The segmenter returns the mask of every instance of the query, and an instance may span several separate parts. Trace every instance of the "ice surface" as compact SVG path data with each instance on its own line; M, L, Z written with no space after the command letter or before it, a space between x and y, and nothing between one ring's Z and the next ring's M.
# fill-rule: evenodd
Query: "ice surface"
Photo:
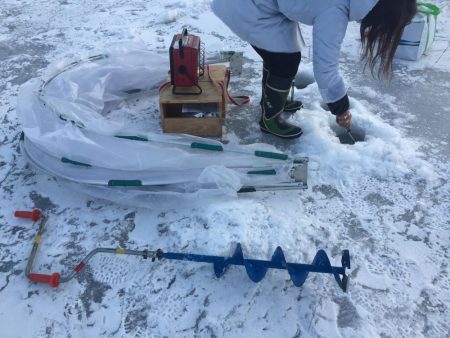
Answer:
M359 63L358 24L350 24L343 47L341 70L349 89L354 123L366 130L366 141L352 146L340 144L333 131L334 118L322 108L316 84L297 90L295 95L306 107L291 119L303 128L305 134L297 141L283 141L260 133L258 129L261 62L251 48L232 34L209 10L209 0L149 1L81 1L3 0L0 13L0 187L2 191L0 202L0 337L336 337L447 337L450 330L448 315L450 308L449 248L450 240L449 127L450 49L450 6L446 0L435 1L442 8L437 39L430 54L415 63L396 61L392 82L374 81ZM207 51L230 50L244 51L246 61L242 77L232 79L230 90L233 94L251 95L253 103L243 108L230 107L225 124L224 139L231 144L269 143L290 154L310 157L309 190L247 194L234 198L224 196L156 197L141 201L139 208L90 197L76 189L27 166L18 148L20 127L15 108L19 87L29 79L53 72L50 66L104 51L110 45L137 41L166 56L173 34L179 33L183 25L202 37ZM278 245L282 246L289 262L310 262L319 248L326 249L333 264L339 264L341 249L349 249L352 257L349 292L343 294L330 275L312 275L301 289L294 287L285 271L270 271L260 284L252 283L241 268L233 267L220 279L215 279L211 265L168 261L153 263L136 257L114 256L97 256L77 278L55 290L29 283L23 274L37 226L13 217L14 210L40 208L50 216L34 269L42 273L61 272L66 276L88 251L98 246L111 247L145 248L219 255L228 255L235 242L241 242L247 257L267 259ZM311 51L308 46L304 51L302 68L308 73ZM310 47L310 29L304 28L305 38ZM156 113L151 123L158 128Z

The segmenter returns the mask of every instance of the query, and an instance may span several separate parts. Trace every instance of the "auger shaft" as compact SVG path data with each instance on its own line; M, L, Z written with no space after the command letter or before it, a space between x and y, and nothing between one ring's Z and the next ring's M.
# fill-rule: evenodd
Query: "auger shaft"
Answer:
M338 267L332 266L327 255L323 250L319 250L316 254L311 264L288 263L281 248L277 247L273 255L271 260L267 260L245 259L243 253L241 245L238 243L232 257L226 257L205 255L164 252L157 250L157 258L163 258L177 260L211 263L213 264L216 277L221 277L224 273L226 268L231 265L244 266L248 276L252 281L257 282L261 281L265 276L268 269L282 269L287 270L295 286L302 286L306 280L310 272L332 274L340 287L345 292L347 288L348 278L345 272L345 268L350 268L350 256L348 250L344 250L342 254L342 267Z
M209 263L217 263L229 265L245 266L245 264L249 264L253 266L262 268L286 270L288 268L277 262L253 259L246 259L243 261L231 257L211 256L207 255L189 254L166 252L168 253L162 253L162 257L167 259ZM315 266L310 264L292 263L287 263L291 267L310 272L321 273L332 273L345 274L345 267L323 266Z
M164 252L159 249L155 251L145 250L133 250L118 248L96 248L90 252L83 259L67 276L61 276L58 272L51 275L44 275L32 273L28 274L30 281L50 284L53 288L62 283L66 283L75 277L78 273L82 271L92 257L100 253L139 256L145 259L150 258L154 261L163 259L172 260L187 261L213 264L216 276L221 277L224 273L226 267L232 265L241 266L245 266L248 275L252 281L258 282L264 277L267 270L271 269L288 270L295 285L302 286L309 272L334 274L341 288L346 292L346 267L350 268L349 261L341 267L332 266L328 264L324 265L307 264L293 263L288 263L281 261L249 259L244 259L241 257L227 257L208 255L203 255L186 253ZM239 243L236 251L242 250ZM336 276L342 275L342 280Z
M45 217L41 216L40 211L36 210L32 212L16 211L16 217L27 218L37 221L41 217L40 226L28 262L26 270L26 274L29 280L33 282L49 284L52 287L57 287L60 283L64 283L69 281L86 266L87 262L95 255L101 253L140 256L146 259L150 258L154 261L163 259L209 263L213 264L214 270L216 277L220 277L224 274L227 267L231 265L244 266L248 276L252 281L257 282L261 281L265 276L268 269L272 269L287 270L295 286L302 286L306 280L310 272L332 274L338 284L344 292L347 290L348 276L346 274L346 268L350 268L350 257L348 249L343 251L341 261L342 267L332 266L327 255L323 250L319 250L316 254L311 264L292 263L288 263L281 248L277 247L270 260L245 259L241 245L238 243L231 257L184 253L164 252L160 249L155 251L145 250L133 250L121 248L97 248L88 253L82 261L65 277L61 277L61 273L54 273L50 275L31 272L33 262L39 245L46 221Z

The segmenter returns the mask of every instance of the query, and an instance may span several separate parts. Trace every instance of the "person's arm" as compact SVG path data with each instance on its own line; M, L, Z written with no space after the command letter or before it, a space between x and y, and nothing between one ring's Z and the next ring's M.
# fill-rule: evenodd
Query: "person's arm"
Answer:
M345 128L350 126L351 115L349 111L349 102L344 82L339 72L339 62L341 45L345 35L348 23L348 10L344 7L332 7L319 15L315 18L313 28L313 56L314 74L321 94L323 99L328 105L332 114L336 115L337 122Z
M328 107L330 108L331 113L335 115L336 117L336 122L341 126L346 129L350 129L351 127L351 120L352 116L350 111L349 108L349 100L347 94L345 94L345 96L337 101L336 102L328 103Z

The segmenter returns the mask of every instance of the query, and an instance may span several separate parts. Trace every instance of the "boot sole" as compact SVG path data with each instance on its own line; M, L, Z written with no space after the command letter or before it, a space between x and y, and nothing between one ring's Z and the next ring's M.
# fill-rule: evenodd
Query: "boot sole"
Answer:
M303 131L300 131L300 133L293 135L280 135L273 133L266 129L260 126L260 130L264 133L272 135L280 138L287 139L295 139L300 137L303 133Z

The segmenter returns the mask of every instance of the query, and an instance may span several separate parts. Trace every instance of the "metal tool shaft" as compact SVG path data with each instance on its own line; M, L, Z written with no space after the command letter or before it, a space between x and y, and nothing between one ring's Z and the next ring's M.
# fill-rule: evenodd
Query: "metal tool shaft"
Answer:
M32 267L47 219L46 217L41 216L39 211L39 215L33 218L34 222L40 217L41 219L38 231L29 258L25 271L29 281L48 284L52 287L56 287L61 283L67 282L74 278L86 265L91 258L96 255L101 253L140 256L145 259L150 258L154 261L163 259L209 263L213 264L214 270L216 277L220 277L224 274L227 267L231 265L244 266L248 277L254 282L258 282L262 280L269 269L287 270L295 286L302 286L311 272L332 274L342 290L346 291L348 278L346 274L346 268L350 268L350 256L348 250L342 251L341 267L332 266L327 255L324 250L319 250L316 254L311 264L289 263L286 260L283 251L281 247L277 247L270 260L245 259L241 245L237 244L232 256L228 257L186 253L164 252L160 249L155 251L147 250L133 250L121 248L97 248L89 252L79 264L66 276L62 277L60 273L47 274L33 273L31 271ZM31 218L31 212L16 212L17 217ZM26 214L26 216L20 216L19 213Z
M354 144L355 142L356 144L356 141L352 133L351 134L351 129L347 129L347 133L350 138Z

